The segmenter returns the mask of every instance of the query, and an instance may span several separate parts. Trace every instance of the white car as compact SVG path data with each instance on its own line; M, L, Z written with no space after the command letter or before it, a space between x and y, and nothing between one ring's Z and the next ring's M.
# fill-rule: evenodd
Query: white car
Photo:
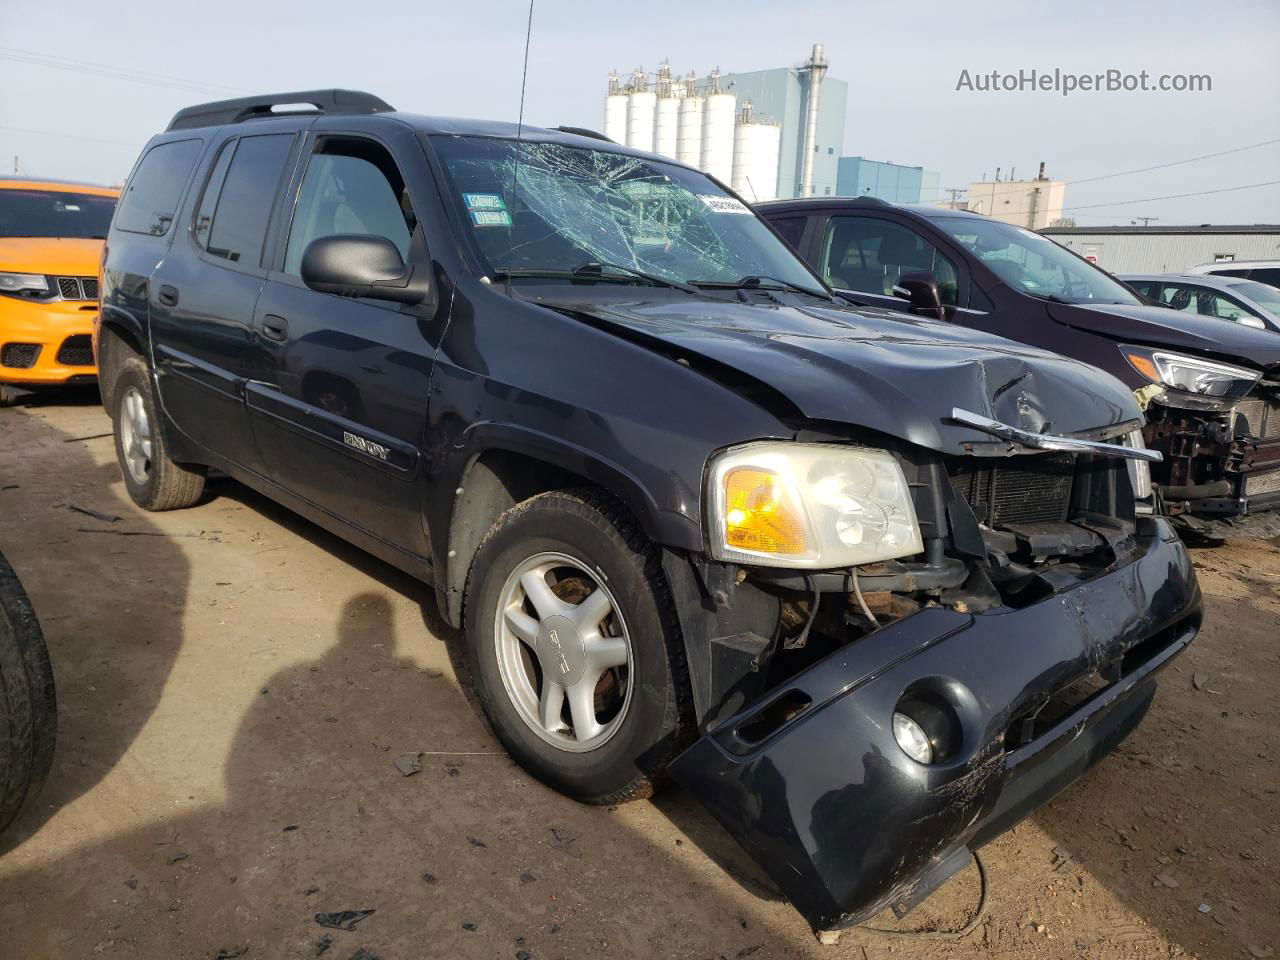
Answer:
M1207 275L1247 279L1280 288L1280 260L1243 260L1239 261L1225 261L1199 265L1188 269L1184 273L1192 275Z
M1117 277L1149 299L1172 309L1229 320L1248 326L1280 333L1280 289L1251 279L1241 279L1233 276L1178 274L1122 274Z

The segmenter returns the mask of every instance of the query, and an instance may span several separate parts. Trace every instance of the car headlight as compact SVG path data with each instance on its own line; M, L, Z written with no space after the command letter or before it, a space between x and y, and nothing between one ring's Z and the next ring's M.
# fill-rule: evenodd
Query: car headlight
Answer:
M887 451L843 445L763 442L728 450L713 459L708 475L712 556L723 561L813 569L833 569L912 555L922 552L922 540L905 478L898 462Z
M1236 399L1247 394L1260 378L1261 372L1203 359L1197 357L1133 346L1123 346L1122 350L1126 358L1136 371L1154 383L1188 393L1216 399Z
M0 292L9 293L18 293L26 291L48 292L48 282L44 276L28 274L0 272Z

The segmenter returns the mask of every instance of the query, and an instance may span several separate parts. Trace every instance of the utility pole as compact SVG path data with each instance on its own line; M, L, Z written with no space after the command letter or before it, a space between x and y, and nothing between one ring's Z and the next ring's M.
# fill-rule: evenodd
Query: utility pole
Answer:
M950 194L949 205L951 209L958 209L958 204L960 195L966 192L966 188L944 188L944 192Z
M1144 227L1148 226L1151 222L1160 219L1156 217L1145 217L1139 216L1131 219L1131 224L1137 225L1137 221L1141 220Z

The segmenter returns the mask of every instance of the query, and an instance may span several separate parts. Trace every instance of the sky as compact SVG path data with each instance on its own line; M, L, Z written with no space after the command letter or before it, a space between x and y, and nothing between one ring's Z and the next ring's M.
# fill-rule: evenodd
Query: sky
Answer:
M970 3L757 2L693 5L683 0L609 5L578 0L534 0L524 119L532 124L602 127L607 74L670 61L675 72L744 71L802 64L815 41L825 45L830 75L850 84L844 153L938 170L944 187L962 187L1000 168L1031 177L1042 160L1050 176L1067 181L1066 214L1085 224L1125 224L1144 216L1159 224L1280 222L1280 183L1240 191L1227 188L1280 180L1280 6L1275 0L1168 2ZM513 121L518 116L528 0L426 1L372 8L345 0L273 3L226 0L218 4L133 0L122 8L84 0L61 0L51 18L7 16L0 42L0 171L33 175L118 183L126 176L142 145L183 105L254 93L343 86L373 92L403 111ZM1030 71L1209 74L1213 89L1203 92L982 92L956 89L964 69L972 76ZM1124 176L1115 174L1227 151L1226 155ZM1173 199L1153 199L1211 190L1223 192Z

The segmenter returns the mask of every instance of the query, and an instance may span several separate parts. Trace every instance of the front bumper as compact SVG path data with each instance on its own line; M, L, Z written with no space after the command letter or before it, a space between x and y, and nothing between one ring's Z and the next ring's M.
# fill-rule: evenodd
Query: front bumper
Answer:
M698 798L770 876L815 930L860 923L889 905L915 903L957 870L975 849L1032 812L1112 749L1139 723L1154 695L1154 674L1189 644L1200 626L1200 593L1188 555L1165 518L1143 517L1129 562L1027 607L972 615L929 608L857 640L794 677L693 744L670 767L671 776ZM903 754L891 732L891 716L904 691L926 689L951 702L958 722L958 747L948 761L923 767ZM1051 698L1088 676L1102 685L1029 735Z
M0 295L0 382L26 386L55 385L95 378L96 372L89 340L98 311L98 303L85 301L59 301L45 302ZM22 345L22 349L5 349L10 345ZM29 361L33 348L35 353L34 362Z

